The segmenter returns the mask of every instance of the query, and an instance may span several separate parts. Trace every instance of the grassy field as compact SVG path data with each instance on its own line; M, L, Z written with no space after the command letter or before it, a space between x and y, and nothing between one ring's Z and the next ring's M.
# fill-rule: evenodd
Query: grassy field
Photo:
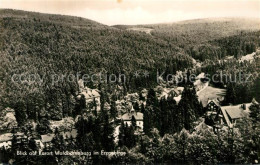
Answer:
M217 99L219 97L224 97L224 96L226 92L226 90L225 89L217 88L210 86L207 87L200 92L199 92L198 96L200 101L202 102L203 106L206 106L207 104L208 99Z

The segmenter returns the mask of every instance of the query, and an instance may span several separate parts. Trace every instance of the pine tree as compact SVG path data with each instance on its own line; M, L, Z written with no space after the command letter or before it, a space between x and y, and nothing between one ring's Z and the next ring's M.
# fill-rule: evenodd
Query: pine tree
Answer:
M250 111L249 116L253 122L253 124L254 124L260 121L260 107L259 103L253 102L251 106L249 107Z
M144 115L145 108L143 103L142 102L141 109L141 113L143 113Z
M169 115L170 109L168 109L166 100L164 99L166 98L162 98L160 102L161 115L161 120L160 118L161 124L160 134L162 137L165 133L169 132L169 128L171 123L170 122L169 117L170 117Z
M235 88L235 84L230 83L230 84L227 85L227 89L225 98L224 102L226 105L231 104L235 104L237 103L236 94Z
M30 138L28 144L28 148L29 146L30 151L37 151L38 149L36 142L34 138Z
M133 107L136 112L140 112L140 110L138 102L135 102L133 106Z
M73 112L73 116L76 117L78 115L84 114L83 113L83 112L86 108L86 100L84 95L81 95L79 100L76 101L76 103L75 108Z
M93 134L93 139L95 139L95 147L94 145L95 150L99 151L100 149L101 151L101 135L100 137L101 133L101 121L99 117L95 119L93 127L92 126L93 132L92 130Z
M150 106L146 108L143 115L143 129L145 134L148 135L149 135L151 130L153 127L152 116L151 112L152 112L151 106Z
M260 76L258 76L256 80L255 79L254 84L252 90L253 96L256 100L256 101L260 102ZM257 68L260 68L260 63L259 65L260 62L259 57L258 62L259 60L258 65L259 67Z
M126 129L128 129L127 133L129 134L126 134L126 143L127 141L126 146L129 148L131 148L135 146L136 145L135 128L131 125L130 127L126 127Z
M135 128L131 125L132 126L128 126L127 122L125 125L122 121L121 124L121 125L119 129L120 133L119 131L119 140L118 145L121 147L125 146L129 148L131 148L135 146L136 145Z
M119 137L118 146L120 146L121 147L125 145L125 125L123 120L122 119L119 129L119 134L118 139Z
M136 120L134 116L132 116L131 121L131 125L134 127L132 128L136 128Z
M53 149L56 150L60 150L61 151L64 147L63 142L64 144L63 140L64 141L63 137L60 133L57 127L55 130L55 135L53 139L52 138Z
M102 138L101 142L104 149L104 150L109 151L113 150L114 148L114 139L113 132L114 130L112 126L109 122L109 117L106 111L104 114L104 123L102 133Z
M156 91L155 93L154 89L150 88L148 92L146 104L146 106L155 105L157 104L158 106L158 101L156 95Z
M167 107L168 111L167 109L169 120L169 124L168 128L169 128L168 132L173 134L180 131L181 130L180 125L181 127L180 121L181 121L180 119L181 113L177 105L175 100L170 98L168 98L167 101Z
M12 144L11 148L13 155L14 153L14 158L16 155L16 153L19 149L19 147L17 143L18 139L17 141L17 136L15 132L13 132L12 142L11 140Z
M87 146L87 144L85 144L85 139L83 138L85 138L87 133L89 133L86 131L89 131L87 127L88 122L86 118L83 118L81 115L78 119L78 120L75 124L75 128L77 129L77 133L76 142L78 147L82 149L86 150Z
M183 94L182 92L182 97L178 105L179 111L180 109L181 114L180 118L181 120L180 124L183 126L181 127L187 129L185 130L190 130L193 126L193 124L197 118L198 116L198 111L199 111L197 106L199 106L198 101L196 95L194 95L194 90L189 87L186 86L184 89Z
M111 118L115 119L117 116L117 110L115 101L112 101L110 110L110 114Z
M46 118L42 118L38 124L37 123L36 131L40 134L46 134L51 132L50 125L49 127L50 123Z

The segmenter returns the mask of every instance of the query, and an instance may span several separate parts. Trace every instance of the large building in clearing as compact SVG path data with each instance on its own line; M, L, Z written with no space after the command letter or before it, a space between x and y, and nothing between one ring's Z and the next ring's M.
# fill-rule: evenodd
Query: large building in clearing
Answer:
M94 102L96 105L97 111L100 111L100 104L101 106L100 97L100 93L99 95L100 91L97 89L92 89L84 86L84 84L83 80L79 80L78 82L79 86L79 92L81 93L79 93L77 98L80 99L83 95L85 98L86 102L86 106L89 107L92 103L92 106Z
M131 109L131 110L123 115L122 115L121 119L125 122L123 123L126 124L129 126L133 123L131 122L133 117L134 117L136 121L136 126L140 129L138 130L143 130L143 113L139 112L137 112L133 109L133 105Z

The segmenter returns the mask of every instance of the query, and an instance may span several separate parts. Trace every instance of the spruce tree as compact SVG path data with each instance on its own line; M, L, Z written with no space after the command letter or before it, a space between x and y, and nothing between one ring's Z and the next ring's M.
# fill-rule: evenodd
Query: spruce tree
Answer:
M193 126L193 124L197 118L198 117L197 112L198 111L196 106L200 105L196 102L198 102L196 95L194 95L194 90L187 86L185 86L184 91L183 91L181 99L178 105L179 111L180 109L181 116L179 116L181 120L180 122L181 126L187 130L190 130Z
M111 118L115 119L117 116L117 110L115 101L112 101L110 110L110 114Z
M134 127L132 128L136 128L136 120L134 116L132 116L131 121L131 125Z
M101 138L103 138L99 135L101 135L101 121L99 117L95 119L94 124L92 128L93 132L93 138L95 141L95 147L94 145L95 150L99 151L100 149L101 151Z
M110 151L114 149L114 139L113 132L114 130L111 124L110 122L109 124L109 117L106 111L104 114L104 123L102 133L102 141L101 139L102 146L106 151Z
M65 142L63 142L64 140L62 135L59 131L57 127L55 130L55 135L53 139L52 138L53 149L56 150L60 150L61 151L64 147L63 143Z
M153 126L152 116L151 111L152 113L152 110L150 106L146 108L143 115L143 130L146 135L150 135L149 134Z
M141 113L144 113L145 109L144 104L142 102L141 109Z
M119 134L118 139L119 137L118 146L120 146L121 147L125 145L125 125L123 120L122 119L119 129Z
M158 101L156 97L156 91L155 93L154 89L150 88L152 89L149 89L147 97L146 106L154 105L158 104Z
M134 108L136 112L140 112L140 110L138 102L135 102L133 106L133 108Z
M224 104L228 105L229 104L236 104L237 102L236 95L235 84L231 83L230 82L227 86L226 95L225 94Z
M250 111L249 116L253 122L253 124L257 124L255 123L260 122L260 107L259 103L253 102L251 106L249 107Z

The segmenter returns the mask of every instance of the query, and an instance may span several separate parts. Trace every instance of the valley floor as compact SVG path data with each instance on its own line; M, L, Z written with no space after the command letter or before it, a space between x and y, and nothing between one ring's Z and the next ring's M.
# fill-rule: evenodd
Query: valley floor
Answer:
M210 86L207 86L207 87L198 93L199 100L201 101L204 107L207 105L208 100L212 100L222 97L224 97L226 92L226 89L223 89Z

